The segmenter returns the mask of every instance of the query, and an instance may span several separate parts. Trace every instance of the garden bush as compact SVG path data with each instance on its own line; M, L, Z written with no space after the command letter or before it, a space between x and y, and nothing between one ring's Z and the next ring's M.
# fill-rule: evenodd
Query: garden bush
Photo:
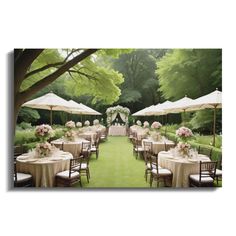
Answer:
M28 129L32 129L32 127L31 123L23 122L21 122L18 126L25 130Z

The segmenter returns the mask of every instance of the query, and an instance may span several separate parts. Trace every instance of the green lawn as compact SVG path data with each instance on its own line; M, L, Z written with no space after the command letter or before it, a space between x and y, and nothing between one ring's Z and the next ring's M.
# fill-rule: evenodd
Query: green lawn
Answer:
M144 175L145 167L144 161L139 158L137 159L133 156L132 145L128 140L127 137L108 137L108 140L105 142L100 144L100 150L99 157L96 161L96 157L94 154L91 156L90 167L91 178L89 183L87 183L86 176L82 176L82 184L83 188L149 188L149 183L145 181ZM74 187L80 187L78 183ZM221 186L221 181L218 185ZM155 184L154 182L153 186L154 188Z
M127 137L108 137L108 140L105 142L100 144L100 150L99 157L96 161L95 155L92 155L90 163L90 170L91 176L90 181L88 184L85 176L82 177L82 183L83 187L90 188L149 188L149 184L146 182L144 177L145 165L143 160L137 159L137 161L133 155L132 144L128 141Z

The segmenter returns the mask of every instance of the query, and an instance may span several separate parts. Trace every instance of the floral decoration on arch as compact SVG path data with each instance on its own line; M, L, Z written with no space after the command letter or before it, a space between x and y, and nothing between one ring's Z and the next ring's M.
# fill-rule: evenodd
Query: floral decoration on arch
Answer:
M107 123L109 127L114 119L113 115L118 114L123 114L125 117L125 123L128 124L128 117L130 113L130 111L127 107L123 107L119 105L114 107L110 107L106 110L107 118Z

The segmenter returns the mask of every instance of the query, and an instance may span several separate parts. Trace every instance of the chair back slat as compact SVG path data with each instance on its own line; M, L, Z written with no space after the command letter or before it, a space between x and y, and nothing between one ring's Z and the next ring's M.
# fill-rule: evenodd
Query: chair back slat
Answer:
M70 160L70 165L69 174L69 178L71 178L71 174L75 171L73 170L78 167L81 168L81 164L82 162L80 157L75 158L71 159Z
M215 179L215 175L217 163L217 161L204 162L200 161L200 177L199 179L200 185L201 183L204 178L209 178L210 176L213 180Z

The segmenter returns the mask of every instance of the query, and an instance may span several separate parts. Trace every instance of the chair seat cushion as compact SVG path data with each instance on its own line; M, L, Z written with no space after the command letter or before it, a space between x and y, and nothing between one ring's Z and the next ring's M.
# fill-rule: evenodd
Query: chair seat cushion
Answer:
M151 169L151 164L149 163L147 163L146 166L148 169ZM153 165L152 163L152 169L156 169L156 165ZM159 169L162 167L158 166L158 170Z
M137 152L141 152L145 150L141 147L135 147L135 149L133 149Z
M215 175L218 176L222 176L222 170L218 169L216 169L216 171Z
M167 175L171 175L172 173L170 170L162 168L158 168L158 175L164 175L162 176ZM157 174L157 169L152 169L152 171L151 171L153 174Z
M80 166L73 168L73 170L78 171L85 169L89 168L88 167L87 163L82 163L80 168Z
M92 152L97 150L97 148L95 147L91 147L90 151Z
M69 170L65 170L67 171L60 172L56 174L56 176L61 178L68 179L69 179ZM71 172L71 178L76 178L80 176L79 172Z
M214 181L212 177L208 176L210 177L202 177L201 180L202 183L212 183ZM199 182L200 175L198 174L193 174L189 176L191 180L198 182Z
M17 182L22 182L30 180L32 177L32 175L23 173L17 173Z

